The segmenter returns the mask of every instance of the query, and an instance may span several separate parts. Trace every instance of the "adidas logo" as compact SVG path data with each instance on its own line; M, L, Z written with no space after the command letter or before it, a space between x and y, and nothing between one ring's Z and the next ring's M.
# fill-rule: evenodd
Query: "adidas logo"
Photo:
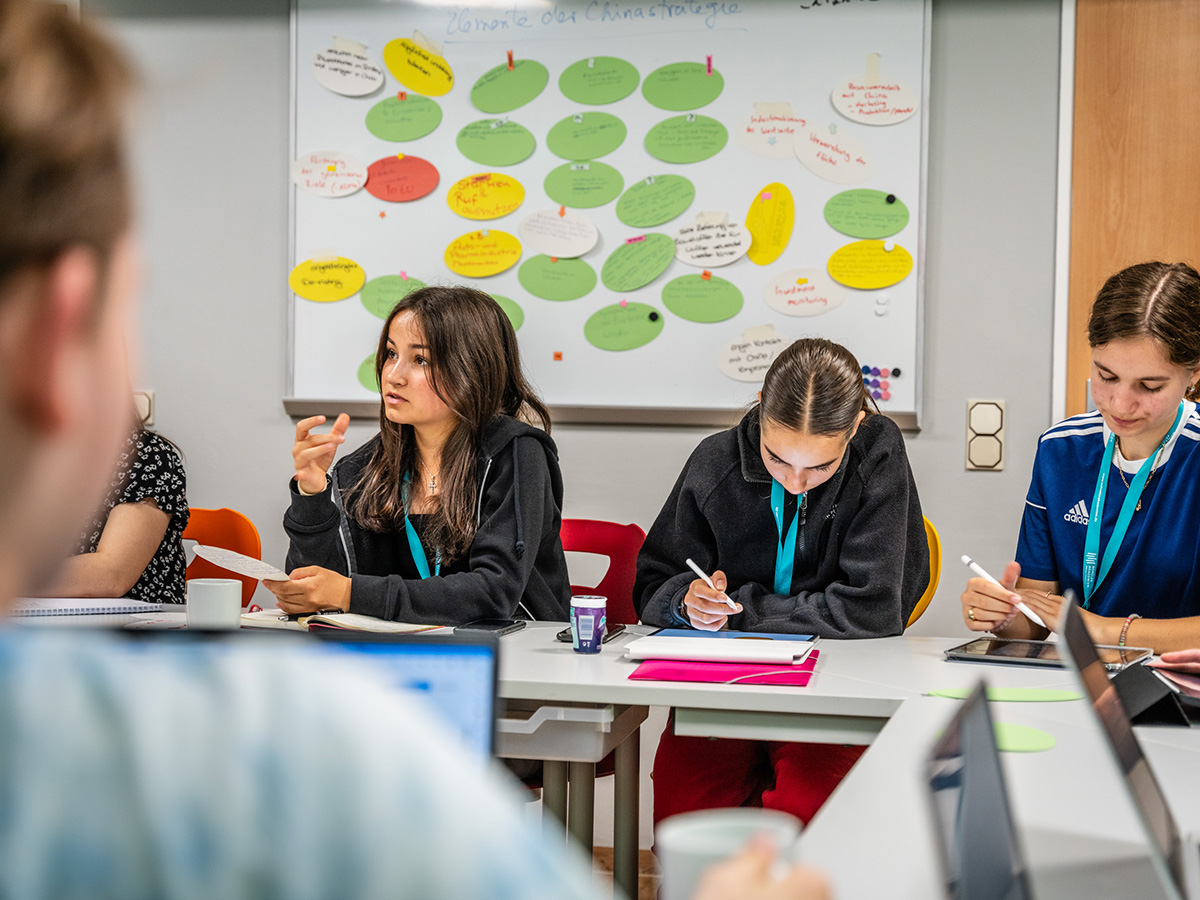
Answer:
M1065 521L1086 525L1088 524L1088 512L1083 500L1079 500L1063 517Z

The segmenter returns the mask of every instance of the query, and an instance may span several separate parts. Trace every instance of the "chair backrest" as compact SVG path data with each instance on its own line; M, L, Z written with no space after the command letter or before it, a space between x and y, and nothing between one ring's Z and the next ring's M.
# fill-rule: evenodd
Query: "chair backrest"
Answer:
M941 555L940 537L933 523L926 517L924 521L924 527L929 549L930 578L927 587L909 617L905 627L910 627L920 618L933 598L940 579Z
M241 513L229 508L207 509L192 507L189 522L181 537L185 540L192 540L200 544L228 549L261 560L261 543L259 533L251 520ZM255 579L238 575L196 556L187 567L186 578L226 578L235 577L242 581L242 605L246 607L253 595L258 583Z
M608 598L607 618L614 623L637 624L638 618L633 601L633 590L636 572L636 560L646 534L635 524L624 525L602 520L563 518L561 530L561 538L564 551L591 553L609 557L609 566L600 582L594 586L571 585L574 594L599 594Z

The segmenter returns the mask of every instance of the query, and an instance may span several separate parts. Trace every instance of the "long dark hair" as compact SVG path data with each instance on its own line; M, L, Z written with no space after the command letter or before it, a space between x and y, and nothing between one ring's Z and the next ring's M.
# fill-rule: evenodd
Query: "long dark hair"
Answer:
M1162 346L1169 361L1177 366L1193 370L1200 362L1200 273L1185 263L1148 262L1131 266L1110 277L1099 291L1092 307L1088 324L1089 345L1094 349L1116 339L1150 337ZM1200 399L1200 384L1187 390L1188 399Z
M776 358L764 378L760 401L760 418L786 428L815 436L834 435L850 436L860 412L871 414L878 411L864 384L859 364L851 352L839 344L819 337L796 340Z
M439 549L444 563L462 556L475 535L476 471L482 432L497 415L513 416L550 430L550 415L522 373L516 335L504 310L486 293L463 286L429 286L413 292L399 301L389 314L382 329L376 355L375 370L377 383L382 384L390 325L399 314L410 312L429 349L431 387L453 412L457 423L443 446L436 508L428 517L424 533L426 543ZM380 442L356 483L348 489L347 511L360 526L373 531L394 530L404 516L405 480L418 478L418 454L413 426L396 424L387 418L382 395L380 403Z

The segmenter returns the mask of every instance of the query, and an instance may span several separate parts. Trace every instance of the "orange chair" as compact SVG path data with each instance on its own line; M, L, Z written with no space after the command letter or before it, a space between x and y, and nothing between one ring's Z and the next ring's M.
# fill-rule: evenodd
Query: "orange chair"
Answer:
M259 533L251 520L241 513L229 508L207 509L192 507L189 522L181 537L185 540L192 540L200 544L228 549L261 560L261 543ZM243 607L249 604L258 583L255 579L234 574L197 556L187 567L186 578L238 578L243 584L242 595Z
M564 551L588 553L607 556L610 560L608 569L595 587L571 585L572 594L598 594L608 598L606 617L612 623L637 624L638 618L633 599L637 557L646 535L637 524L622 525L604 520L563 518L561 526L561 538Z

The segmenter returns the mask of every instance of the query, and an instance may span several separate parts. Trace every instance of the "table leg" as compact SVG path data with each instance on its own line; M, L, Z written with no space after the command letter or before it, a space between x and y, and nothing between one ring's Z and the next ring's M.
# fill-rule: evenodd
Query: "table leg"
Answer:
M640 729L636 729L615 749L614 762L614 884L630 900L636 900L638 893L639 841L640 741Z
M561 840L567 819L568 783L568 762L546 760L543 764L542 789L543 815L543 828L549 833L556 836Z
M569 803L568 808L568 833L578 841L590 857L593 848L595 764L587 762L570 762L568 778Z

